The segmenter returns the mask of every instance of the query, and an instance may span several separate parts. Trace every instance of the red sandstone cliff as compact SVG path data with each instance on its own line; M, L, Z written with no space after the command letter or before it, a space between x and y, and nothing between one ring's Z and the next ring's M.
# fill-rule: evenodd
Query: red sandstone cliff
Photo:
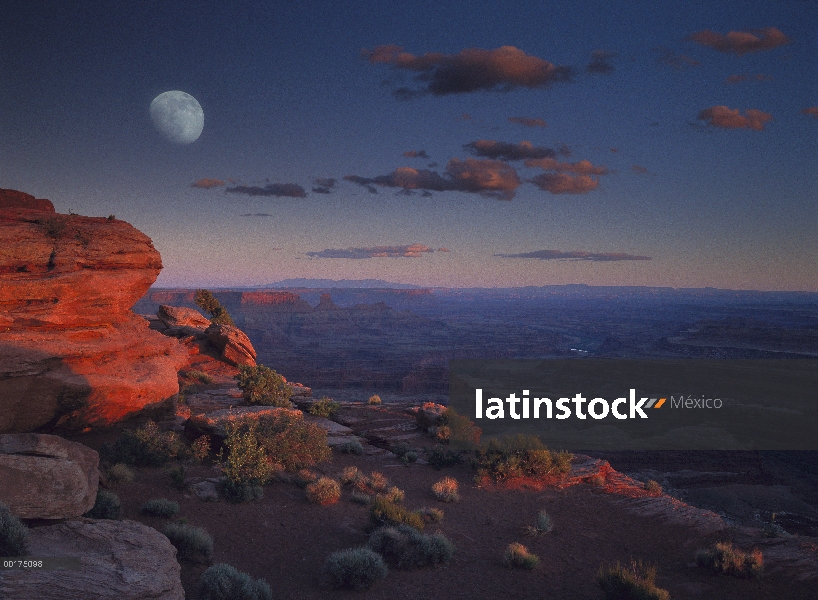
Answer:
M187 358L177 341L149 330L147 322L129 310L148 289L162 268L161 258L148 237L125 222L114 219L55 214L52 202L11 190L0 190L0 433L29 431L49 427L82 427L110 424L149 406L171 399L178 391L177 370Z

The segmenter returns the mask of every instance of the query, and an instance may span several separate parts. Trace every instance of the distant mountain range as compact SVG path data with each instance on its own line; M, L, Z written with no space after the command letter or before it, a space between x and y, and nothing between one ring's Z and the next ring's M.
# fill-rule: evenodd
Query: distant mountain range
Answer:
M257 287L256 289L281 288L345 288L368 289L422 289L422 286L407 284L393 283L378 279L348 280L294 278L283 280Z

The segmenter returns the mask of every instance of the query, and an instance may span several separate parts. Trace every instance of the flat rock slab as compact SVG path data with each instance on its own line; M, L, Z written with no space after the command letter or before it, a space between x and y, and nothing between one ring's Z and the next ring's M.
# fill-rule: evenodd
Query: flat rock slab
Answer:
M13 514L25 519L60 519L78 517L93 507L97 495L99 456L97 452L81 444L52 435L28 433L0 435L0 501L7 505Z
M323 417L306 414L304 416L304 420L318 426L327 431L328 435L333 436L345 436L352 435L353 431L350 428Z
M80 570L10 570L0 571L0 598L7 600L183 600L185 596L180 579L180 566L176 559L176 550L165 536L151 528L133 521L120 521L81 519L56 525L30 529L28 543L30 555L36 557L80 557L81 566Z

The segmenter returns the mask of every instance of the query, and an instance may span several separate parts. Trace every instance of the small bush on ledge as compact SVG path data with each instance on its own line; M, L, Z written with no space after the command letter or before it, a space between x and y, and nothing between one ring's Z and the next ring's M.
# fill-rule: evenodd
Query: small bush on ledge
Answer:
M310 406L309 411L311 415L330 418L337 413L340 408L340 404L334 401L328 397L324 396Z
M340 499L341 493L340 484L333 479L326 477L321 477L316 481L307 485L306 490L307 499L311 502L320 505L328 505L336 503Z
M606 600L670 600L670 595L666 590L659 588L655 585L656 567L644 567L641 562L632 561L628 567L623 566L619 563L612 567L600 569L597 575L597 584L604 591Z
M275 371L263 365L251 366L243 365L239 367L239 372L236 376L238 386L242 391L242 395L250 405L259 405L291 408L290 397L293 392L282 376Z
M26 543L28 532L28 528L19 518L12 514L6 505L0 502L0 557L18 557L27 555L27 548Z
M88 518L99 519L106 519L115 520L119 519L121 507L120 500L117 495L111 492L99 489L96 498L93 508L83 515Z
M539 564L539 557L529 552L527 548L521 544L515 542L509 545L506 550L504 556L504 564L510 568L517 568L527 570L532 570Z
M104 445L100 452L106 462L113 463L123 463L129 465L144 467L150 467L163 466L172 460L187 457L190 452L176 432L168 431L162 433L156 423L150 420L135 430L126 430L116 442Z
M572 455L567 452L554 452L545 447L537 436L532 435L518 434L499 439L491 439L478 448L474 462L479 478L487 477L499 482L528 477L538 479L553 475L563 475L570 470Z
M228 312L212 294L209 290L199 289L194 296L194 302L207 313L211 315L211 323L224 325L235 326L234 322Z
M199 592L198 596L200 600L272 600L272 594L270 587L264 579L253 580L248 574L239 571L230 565L221 563L210 567L202 573L199 583Z
M327 559L324 566L324 574L333 588L343 588L360 590L369 588L377 580L386 577L388 570L381 556L368 548L363 547L338 551L331 554Z
M729 542L716 543L712 549L698 551L695 556L696 565L708 568L715 572L741 577L761 577L763 573L763 556L761 550L755 549L748 553L736 548Z
M163 518L169 518L174 516L179 513L180 508L177 502L163 498L161 499L155 499L147 501L141 508L141 513L152 516Z
M368 400L368 405L378 405L382 404L382 400L379 395L372 395Z

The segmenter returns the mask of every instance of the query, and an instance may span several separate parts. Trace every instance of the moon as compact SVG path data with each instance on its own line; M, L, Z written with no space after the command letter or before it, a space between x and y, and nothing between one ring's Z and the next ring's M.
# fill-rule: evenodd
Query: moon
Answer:
M157 131L170 141L177 144L190 144L199 138L204 126L204 115L201 105L194 97L184 92L176 90L165 92L159 95L151 102L150 109L151 118Z

